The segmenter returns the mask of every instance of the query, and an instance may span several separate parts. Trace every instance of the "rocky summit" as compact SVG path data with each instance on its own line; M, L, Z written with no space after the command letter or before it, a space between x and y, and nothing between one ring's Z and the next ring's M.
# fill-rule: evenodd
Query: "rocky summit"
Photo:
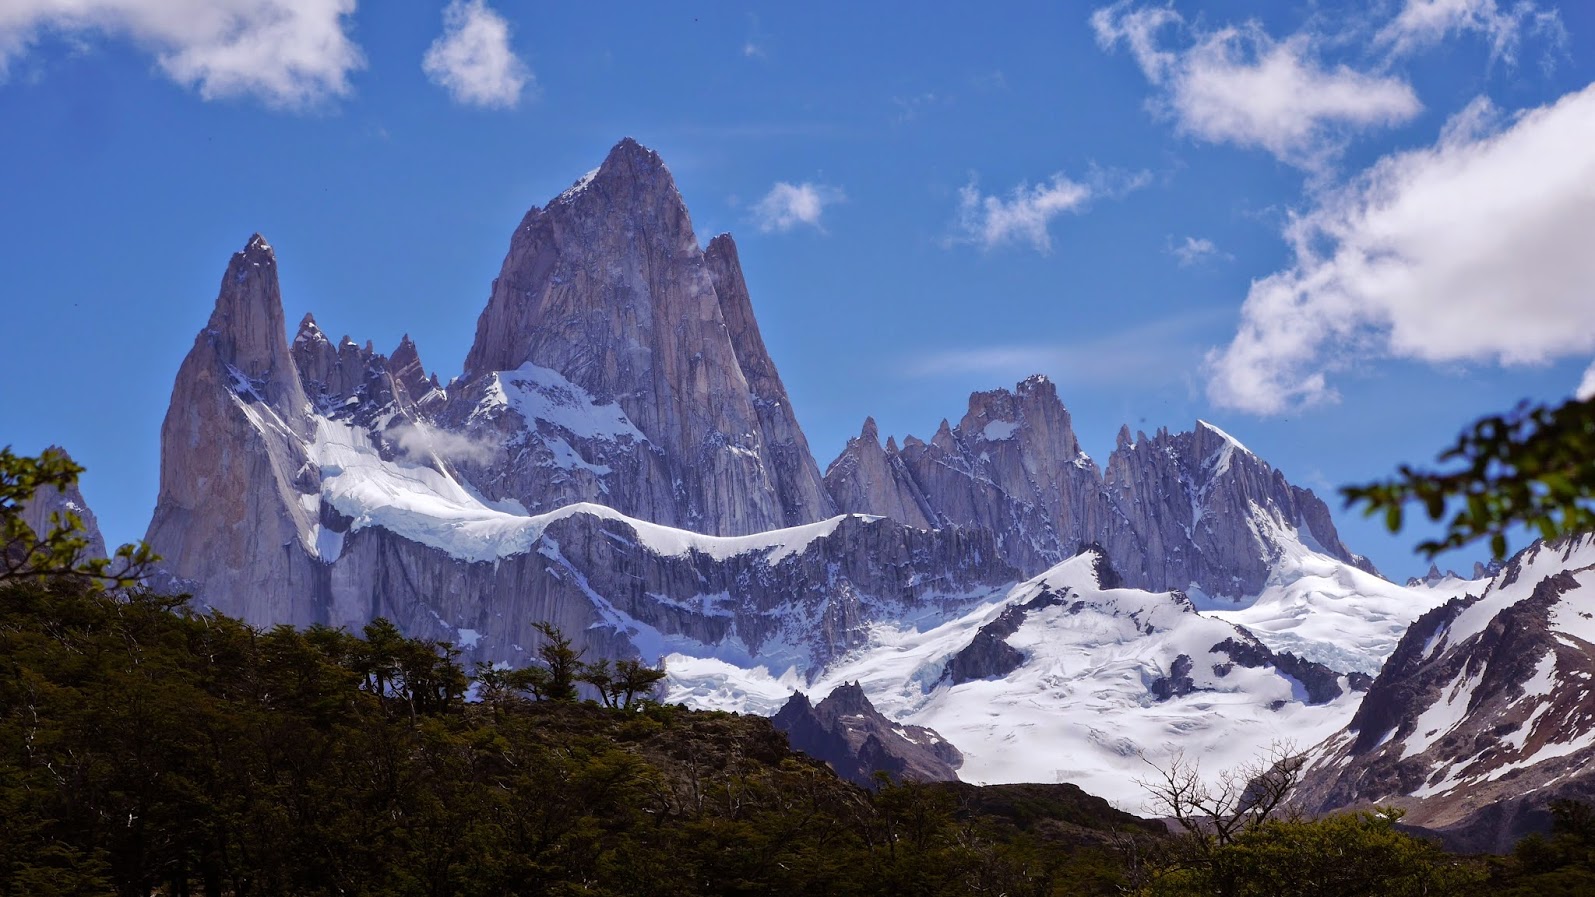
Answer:
M670 171L656 153L627 138L596 168L518 223L459 375L440 380L408 335L389 354L347 336L332 340L307 313L289 339L274 250L257 234L227 264L212 312L180 369L162 430L161 489L147 539L164 560L160 581L252 623L352 627L386 616L411 635L446 640L474 660L526 665L542 643L534 624L550 621L590 655L664 663L671 699L702 707L774 714L799 691L832 697L788 706L795 730L862 755L923 775L986 781L1077 781L1131 806L1144 763L1188 746L1219 769L1282 737L1329 744L1317 794L1324 805L1439 789L1452 779L1417 776L1393 750L1462 779L1513 775L1523 750L1544 751L1539 720L1571 720L1560 703L1511 730L1517 691L1541 688L1539 666L1474 679L1489 626L1464 639L1455 627L1483 612L1458 577L1395 586L1341 542L1326 505L1211 422L1185 432L1121 433L1103 466L1084 453L1056 384L1041 376L972 395L963 414L927 438L886 436L870 418L822 475L756 320L753 294L730 234L701 245ZM1463 694L1500 763L1420 720ZM1454 632L1439 650L1406 627L1432 608L1418 629ZM1560 614L1531 602L1499 614ZM1556 655L1557 636L1533 642Z

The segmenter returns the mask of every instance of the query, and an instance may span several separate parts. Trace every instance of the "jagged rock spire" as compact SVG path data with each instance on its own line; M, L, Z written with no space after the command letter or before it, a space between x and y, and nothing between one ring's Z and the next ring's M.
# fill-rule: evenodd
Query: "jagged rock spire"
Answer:
M274 252L258 233L229 262L209 321L180 367L161 433L161 476L157 505L146 539L163 560L166 573L188 587L199 584L204 602L262 624L314 622L318 574L313 556L314 512L304 498L319 489L319 469L310 463L306 441L314 431L311 409L287 340Z
M616 405L646 441L572 476L593 484L565 497L598 502L669 525L718 534L743 534L821 519L834 511L753 317L734 244L721 238L706 259L673 178L657 154L628 138L613 147L601 166L542 208L533 208L518 226L467 357L462 395L473 396L470 386L531 363L582 389L597 406ZM494 489L531 507L548 496L548 476L529 471L496 479ZM604 481L587 475L598 468L610 471Z

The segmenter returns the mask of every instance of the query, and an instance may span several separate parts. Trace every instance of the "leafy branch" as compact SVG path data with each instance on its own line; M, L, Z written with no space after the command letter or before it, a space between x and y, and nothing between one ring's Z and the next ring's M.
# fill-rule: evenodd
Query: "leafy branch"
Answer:
M1440 521L1452 509L1444 537L1422 542L1417 550L1428 557L1487 538L1497 560L1507 555L1507 530L1516 525L1524 525L1545 539L1595 529L1595 398L1584 400L1573 399L1557 407L1521 403L1508 414L1483 418L1459 436L1457 442L1438 456L1439 463L1460 462L1460 466L1440 472L1421 471L1402 464L1395 479L1341 489L1348 507L1363 503L1365 517L1382 513L1391 533L1401 530L1406 504L1417 501L1432 521Z

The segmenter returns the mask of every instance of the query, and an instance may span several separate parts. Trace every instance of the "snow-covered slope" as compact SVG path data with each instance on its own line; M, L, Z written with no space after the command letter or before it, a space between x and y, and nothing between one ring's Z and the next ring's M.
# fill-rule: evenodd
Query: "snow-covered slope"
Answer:
M1208 597L1193 591L1192 597L1200 610L1246 628L1274 651L1288 651L1343 672L1359 672L1373 677L1413 622L1424 613L1481 584L1452 579L1414 587L1400 586L1307 546L1298 530L1277 524L1254 507L1255 524L1272 529L1268 540L1281 549L1259 594L1241 600Z
M1306 683L1284 671L1269 651L1232 624L1200 613L1182 594L1101 587L1102 555L1088 551L965 612L877 622L869 628L867 645L837 660L811 683L792 670L738 666L722 660L675 654L667 658L671 699L699 707L771 713L797 689L822 694L843 683L859 681L872 702L889 717L937 730L966 755L959 776L970 782L1071 782L1127 808L1138 808L1144 795L1134 780L1181 751L1214 771L1249 759L1276 739L1311 744L1346 725L1358 700L1341 679L1338 695L1314 704ZM1016 666L1001 675L961 680L947 671L988 627L1000 627L1002 640L1020 655Z
M1348 727L1319 747L1308 795L1323 808L1370 802L1393 802L1410 808L1409 821L1449 832L1461 844L1480 849L1505 848L1528 824L1534 810L1558 795L1588 798L1595 790L1588 764L1595 756L1595 554L1595 534L1536 544L1514 557L1499 574L1421 618L1404 637Z

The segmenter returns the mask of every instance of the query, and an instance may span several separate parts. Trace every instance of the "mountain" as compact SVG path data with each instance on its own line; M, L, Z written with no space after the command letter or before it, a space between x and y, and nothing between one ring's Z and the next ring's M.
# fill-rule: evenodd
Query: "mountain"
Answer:
M1345 730L1320 744L1308 776L1307 801L1316 810L1389 802L1407 808L1406 822L1440 832L1457 848L1504 851L1524 832L1545 827L1547 802L1557 798L1595 799L1595 694L1589 686L1595 675L1595 534L1547 543L1536 543L1515 556L1493 577L1468 583L1468 592L1423 615L1403 637Z
M1306 747L1346 726L1361 699L1353 678L1290 654L1276 654L1244 629L1200 612L1184 594L1123 588L1103 552L1093 548L968 609L882 621L869 630L867 643L831 664L808 685L817 694L843 686L859 688L887 719L931 729L963 753L959 777L973 783L1072 782L1125 808L1139 808L1145 794L1136 781L1173 753L1180 750L1217 770L1249 761L1275 740L1292 740ZM789 701L792 679L780 666L677 655L669 656L670 699L695 707L772 714Z
M537 651L536 622L552 622L594 657L664 658L673 697L699 707L773 713L796 691L824 694L852 681L886 719L940 731L967 755L961 775L991 781L1070 775L1125 801L1142 752L1161 757L1181 743L1223 761L1284 734L1324 738L1348 723L1356 698L1415 617L1451 596L1441 588L1404 589L1384 581L1339 541L1326 506L1214 425L1199 421L1190 433L1122 434L1103 468L1084 453L1056 386L1043 376L972 395L956 426L945 421L930 440L882 438L872 419L821 476L760 332L735 242L723 234L701 248L671 174L654 152L624 139L598 167L517 225L460 376L440 382L408 336L388 355L347 336L332 341L308 313L289 339L274 250L258 234L228 263L210 317L180 369L162 431L161 488L147 539L166 560L160 582L257 625L360 627L381 615L411 635L450 641L473 660L527 664Z
M726 236L700 251L687 209L659 155L627 138L614 147L601 166L543 208L533 208L517 227L466 360L454 419L470 436L487 430L510 446L512 463L468 466L483 488L535 511L592 500L634 517L714 535L742 535L825 519L835 512L754 322L735 247ZM595 421L542 410L565 395L601 413Z
M1152 438L1123 429L1104 473L1083 451L1053 382L1036 375L1008 389L975 393L956 427L944 421L929 442L909 435L899 448L894 437L883 448L873 418L827 468L825 483L840 511L886 515L920 527L958 526L991 530L1009 561L1033 575L1093 544L1102 545L1127 583L1141 588L1194 590L1216 597L1240 598L1261 592L1283 550L1283 534L1340 563L1372 573L1372 565L1343 546L1326 505L1310 491L1290 484L1285 477L1217 427L1201 420L1191 432L1174 434L1162 429Z
M52 515L62 515L57 519L64 523L66 513L77 514L81 526L78 534L88 542L84 552L87 558L107 558L108 551L96 517L84 498L76 483L63 490L50 486L41 487L21 506L21 518L37 536L45 536L58 524L52 520ZM71 461L71 455L59 446L52 446L46 451L53 451Z
M875 709L859 683L842 683L816 706L801 692L796 693L770 718L775 727L786 734L792 747L829 764L841 777L870 788L876 784L875 773L884 771L895 780L932 781L956 781L956 769L962 762L962 753L938 734L924 727L895 723Z

